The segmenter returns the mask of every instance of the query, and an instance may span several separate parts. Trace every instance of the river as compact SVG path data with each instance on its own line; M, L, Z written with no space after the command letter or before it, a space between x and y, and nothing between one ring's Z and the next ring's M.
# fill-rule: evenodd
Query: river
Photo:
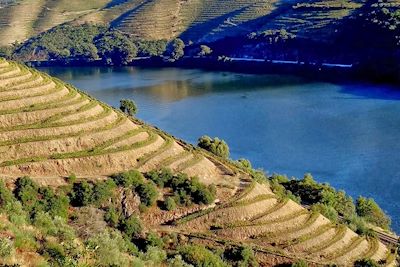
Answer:
M374 198L385 211L391 216L393 229L400 233L400 92L391 87L358 83L338 84L310 81L290 76L268 75L255 75L168 68L163 69L119 68L41 68L49 73L69 82L110 105L117 107L121 98L133 98L139 107L138 117L176 136L194 144L201 135L217 136L227 141L230 147L232 159L237 159L243 157L249 159L255 167L262 168L270 173L281 173L289 176L302 177L304 173L310 172L317 181L329 183L338 189L343 189L355 198L360 195Z

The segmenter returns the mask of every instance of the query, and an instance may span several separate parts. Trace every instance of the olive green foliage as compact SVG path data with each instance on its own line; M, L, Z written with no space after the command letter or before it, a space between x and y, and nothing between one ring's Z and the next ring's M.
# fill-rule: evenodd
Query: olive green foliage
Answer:
M96 48L97 46L99 56L101 57L103 61L109 65L124 65L129 63L137 56L138 50L136 46L131 42L127 36L120 32L111 30L97 37L94 41Z
M142 174L136 170L133 170L115 175L111 177L117 185L122 186L125 188L132 188L139 196L143 205L148 207L154 205L158 196L158 192L156 186L152 181L146 182Z
M148 182L146 183L140 184L136 189L136 191L140 197L141 201L145 206L149 207L154 205L158 196L158 192L156 187L153 182Z
M167 197L164 202L164 209L170 211L175 210L176 208L176 203L173 197Z
M144 183L144 178L142 174L138 171L136 170L132 170L130 171L124 172L119 174L113 175L111 177L115 182L118 186L122 186L126 188L131 187L135 188L141 184Z
M143 228L142 224L140 220L137 216L133 215L128 218L124 219L120 224L120 229L128 238L133 239L139 237L143 230Z
M378 263L371 259L360 259L362 260L358 260L354 263L354 267L376 267L381 266Z
M120 102L120 110L130 116L132 116L136 114L138 109L134 101L129 99L121 99Z
M101 59L105 64L112 65L121 65L128 64L137 56L160 56L166 51L167 41L163 40L150 41L133 39L128 35L108 27L86 23L81 25L59 25L41 34L26 41L22 44L0 48L0 56L24 61L61 60L65 62L74 60L85 61L91 61Z
M98 50L93 41L96 36L105 32L108 29L102 26L86 24L73 26L71 25L61 25L30 39L17 48L14 55L19 59L28 60L37 60L60 59L68 58L75 59L80 59L93 60L98 58Z
M184 43L181 39L177 38L172 41L172 48L171 55L171 59L176 60L177 60L183 57L184 55L185 44Z
M168 41L166 40L156 40L152 41L146 40L136 40L138 41L134 41L134 43L138 48L138 56L143 56L141 57L150 56L161 56L166 50Z
M117 187L115 183L112 179L107 179L107 180L99 182L96 183L93 188L93 193L92 202L98 206L102 205L102 204L113 196L114 189Z
M373 199L369 198L360 197L357 199L356 206L356 211L359 216L363 217L367 221L383 228L388 229L390 225L390 219L383 211Z
M230 263L234 266L247 267L258 267L259 265L255 257L254 252L251 248L244 246L240 246L236 247L229 247L225 250L224 254L224 258Z
M247 170L252 170L252 165L250 161L246 159L242 158L237 161L241 167Z
M184 261L191 264L195 266L202 266L207 267L205 266L222 267L228 267L229 265L223 261L220 257L216 255L211 251L203 246L197 245L187 245L185 246L179 247L177 250L179 254L180 255L181 255Z
M308 263L303 260L300 260L296 262L291 265L293 267L308 267Z
M78 183L74 183L72 191L70 195L71 203L75 206L85 206L91 204L93 199L93 185L85 181Z
M0 258L7 258L11 256L13 254L14 250L13 244L11 240L10 239L1 237L0 240Z
M191 205L192 203L199 204L210 204L214 202L216 195L216 189L214 185L207 186L201 183L197 177L190 178L185 174L180 174L174 175L169 169L164 169L159 171L153 171L146 174L146 177L151 180L156 184L162 187L167 187L171 188L174 193L174 198L175 202L181 205Z
M15 199L12 193L6 186L4 182L0 180L0 211L6 208L7 205L14 201L15 201Z
M47 212L54 217L58 216L66 218L67 216L67 211L69 204L69 198L61 193L57 195L55 193L51 188L47 187L42 188L40 187L28 177L24 177L17 179L15 188L14 193L15 197L20 201L26 211L30 214L31 218L34 218L36 214L40 211Z
M359 198L356 206L352 198L343 191L337 191L327 183L317 183L310 174L306 174L301 180L293 179L289 179L285 176L275 174L270 177L270 184L273 191L280 196L285 196L302 203L312 205L314 210L319 212L334 221L342 217L344 222L348 224L351 228L359 233L369 235L373 235L366 226L365 221L387 229L390 227L390 220L387 216L372 199Z
M230 153L229 151L229 147L225 141L218 138L217 137L213 139L208 136L203 136L199 138L198 142L198 146L214 154L223 158L229 158Z
M91 238L87 241L87 245L89 249L93 251L96 262L96 266L129 266L129 262L128 258L124 255L128 250L126 243L123 238L119 232L110 230L99 234Z

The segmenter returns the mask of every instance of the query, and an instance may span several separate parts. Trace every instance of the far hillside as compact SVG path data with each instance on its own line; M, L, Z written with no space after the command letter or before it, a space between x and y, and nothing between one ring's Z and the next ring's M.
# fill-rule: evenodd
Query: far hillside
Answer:
M255 31L285 29L299 36L319 40L329 40L335 32L341 28L341 23L350 16L356 15L367 5L373 3L381 7L396 9L400 6L400 2L395 0L389 1L333 0L306 1L302 0L238 0L119 0L83 1L73 0L16 0L0 2L0 45L7 45L16 42L21 42L31 37L56 26L65 23L80 24L86 22L113 27L136 38L151 40L172 39L178 37L182 38L185 42L191 41L196 43L214 41L229 36L245 35Z

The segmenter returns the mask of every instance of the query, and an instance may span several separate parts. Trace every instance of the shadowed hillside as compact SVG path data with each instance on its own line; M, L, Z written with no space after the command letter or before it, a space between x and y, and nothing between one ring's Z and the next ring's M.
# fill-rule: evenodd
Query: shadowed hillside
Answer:
M22 0L18 1L8 1L0 7L0 45L10 44L16 41L23 41L32 36L65 22L78 23L88 22L109 25L137 37L150 40L169 39L180 36L186 41L213 41L228 36L241 35L256 31L283 28L299 36L320 39L329 39L330 35L336 31L343 19L353 14L368 1L356 0L323 0L317 1L295 0L286 1L280 0L242 0L238 1L226 0L136 0L116 1L104 0L100 1L30 0ZM398 7L398 0L379 2L381 7Z
M395 266L395 257L388 248L375 238L358 235L345 226L333 223L316 211L311 212L293 201L274 194L267 183L258 183L252 180L249 174L220 158L211 155L200 149L195 149L152 127L141 123L77 90L71 86L37 71L16 63L2 60L0 66L0 147L1 154L0 173L10 185L15 178L27 175L41 185L61 186L67 184L63 178L73 173L82 178L93 180L132 169L147 172L165 167L169 168L176 173L181 172L198 177L200 182L209 185L214 185L216 189L216 199L214 203L190 209L181 208L179 212L156 209L141 215L142 219L150 229L162 233L174 233L193 238L199 242L217 243L228 240L234 244L250 244L260 253L293 259L304 258L311 262L326 263L334 262L347 265L360 258L368 258L384 262L386 266Z

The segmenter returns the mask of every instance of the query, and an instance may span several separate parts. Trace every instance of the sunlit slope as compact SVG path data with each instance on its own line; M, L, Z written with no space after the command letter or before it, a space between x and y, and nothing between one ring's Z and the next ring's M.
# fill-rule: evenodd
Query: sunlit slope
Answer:
M233 175L227 174L225 170L217 166L201 154L187 149L165 134L147 126L136 124L123 114L61 82L42 73L15 63L2 61L0 68L0 173L6 176L16 177L27 175L34 177L54 177L65 176L73 173L79 176L92 176L107 175L135 168L144 171L165 167L199 176L205 183L214 183L216 179L223 184L225 177L229 178L229 184L236 184Z
M86 14L97 11L109 2L109 0L89 0L85 1L75 0L20 0L8 5L0 8L0 45L4 45L13 43L16 41L23 41L41 32L49 29L55 26L66 22L70 22Z
M245 243L251 245L258 251L266 251L278 255L284 255L295 258L300 257L319 264L339 264L339 266L353 266L354 261L364 258L370 258L383 263L383 266L396 266L395 257L386 246L376 239L360 236L345 226L334 224L326 218L318 213L309 211L291 200L278 198L270 189L268 185L251 182L243 182L235 195L228 201L215 207L201 211L179 219L174 222L176 226L170 227L170 231L175 231L185 233L196 233L199 239L205 239L219 242L228 240L241 244Z
M146 171L167 167L176 172L184 172L190 175L199 177L203 183L217 185L217 203L197 213L185 212L178 216L161 218L154 213L151 222L154 229L199 235L216 240L222 239L237 242L247 242L264 249L277 250L279 253L293 257L305 257L312 261L347 264L359 258L368 257L378 260L387 260L389 266L393 266L393 257L385 246L377 240L359 236L346 227L333 224L320 214L310 212L292 201L279 198L270 190L268 185L251 182L247 175L229 164L180 142L163 132L130 119L122 113L96 100L61 81L35 70L16 63L0 60L0 175L5 178L13 178L27 175L47 185L57 185L62 183L60 176L67 176L73 173L82 178L94 178L135 168L142 171ZM171 226L161 226L167 223Z
M102 0L98 1L60 0L19 0L12 4L0 8L0 44L2 45L24 40L39 33L62 23L82 23L89 22L110 25L135 37L146 39L171 39L179 36L186 41L201 42L212 41L227 36L231 36L269 29L286 29L303 37L327 40L342 27L341 22L350 15L356 14L364 5L366 1L358 0L321 0L317 1L297 0L197 0ZM400 0L380 1L380 7L400 7Z

